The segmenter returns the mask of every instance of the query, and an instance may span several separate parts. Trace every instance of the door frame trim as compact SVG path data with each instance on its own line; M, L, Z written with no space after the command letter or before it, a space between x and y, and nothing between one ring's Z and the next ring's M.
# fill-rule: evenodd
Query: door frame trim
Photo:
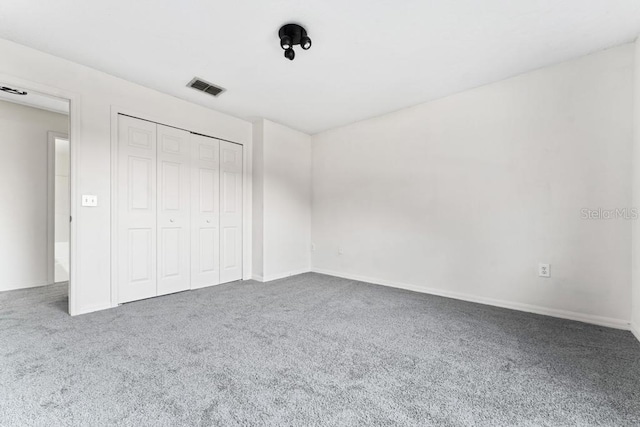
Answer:
M242 199L243 203L242 238L242 280L250 280L252 275L251 268L251 227L252 221L251 168L252 164L251 153L251 140L245 143L229 140L211 135L204 134L195 130L188 130L189 126L185 126L175 122L171 117L158 118L140 111L132 111L131 109L115 105L111 105L111 212L111 307L119 306L117 281L118 273L118 253L117 249L118 235L118 217L117 213L118 205L118 148L118 115L123 115L151 122L162 125L176 128L200 135L237 144L243 146L243 194Z
M73 219L70 225L70 240L69 261L70 265L69 276L69 290L68 313L73 316L80 313L77 306L78 294L80 287L78 281L78 266L82 261L80 254L77 250L78 232L77 234L78 215L79 211L78 206L78 174L79 168L78 162L81 145L80 119L81 103L81 95L77 92L38 83L15 76L0 73L0 80L5 84L18 87L27 91L32 91L58 98L69 100L69 115L68 136L70 147L70 164L69 169L70 191L70 214Z

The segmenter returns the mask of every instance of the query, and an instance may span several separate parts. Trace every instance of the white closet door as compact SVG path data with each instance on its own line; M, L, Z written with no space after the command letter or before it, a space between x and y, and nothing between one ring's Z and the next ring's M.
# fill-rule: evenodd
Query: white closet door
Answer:
M220 140L220 191L221 207L220 212L221 246L221 259L220 282L224 283L242 279L242 188L243 154L241 145Z
M158 279L157 294L162 295L185 290L190 288L190 186L190 132L157 124L158 130L157 166L158 192L157 236L158 240Z
M191 242L191 288L195 289L220 283L220 177L219 141L213 138L192 134L192 176L191 223L192 227Z
M118 263L118 299L120 303L156 296L156 124L150 122L119 115L118 120L118 193L117 205L118 219L118 245L117 249Z

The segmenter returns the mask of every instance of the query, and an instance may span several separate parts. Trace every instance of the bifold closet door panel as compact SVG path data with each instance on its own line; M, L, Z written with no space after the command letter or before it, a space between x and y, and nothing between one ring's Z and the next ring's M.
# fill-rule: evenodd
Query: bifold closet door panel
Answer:
M224 283L242 279L242 187L243 153L241 145L220 140L220 201L221 205L220 216L221 261L220 282Z
M157 181L158 191L157 238L158 242L157 261L158 267L157 271L158 279L157 294L162 295L190 289L190 163L191 159L190 132L157 124Z
M191 203L191 224L192 228L191 241L191 288L195 289L220 283L220 170L219 141L213 138L191 134L192 157L191 168L192 172L191 181L192 194Z
M118 235L117 250L117 277L118 299L120 303L152 297L156 295L157 276L156 271L156 124L126 116L118 115L117 204L117 231Z

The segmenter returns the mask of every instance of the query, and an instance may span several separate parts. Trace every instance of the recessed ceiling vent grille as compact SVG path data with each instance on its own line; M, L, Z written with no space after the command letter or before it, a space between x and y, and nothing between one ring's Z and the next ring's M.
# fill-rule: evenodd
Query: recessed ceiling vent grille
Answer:
M225 91L225 89L214 85L202 79L196 77L189 82L187 86L199 91L204 92L213 96L216 97Z

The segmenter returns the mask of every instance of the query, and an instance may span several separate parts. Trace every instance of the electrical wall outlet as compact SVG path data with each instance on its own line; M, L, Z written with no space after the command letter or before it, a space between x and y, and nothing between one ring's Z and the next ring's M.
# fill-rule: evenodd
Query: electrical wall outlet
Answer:
M550 265L548 264L540 263L539 266L539 277L543 277L547 278L550 277Z
M311 251L315 251L316 250L316 246L313 242L311 245Z
M341 247L338 247L338 253L339 255L343 255L344 253L343 247L339 246Z

